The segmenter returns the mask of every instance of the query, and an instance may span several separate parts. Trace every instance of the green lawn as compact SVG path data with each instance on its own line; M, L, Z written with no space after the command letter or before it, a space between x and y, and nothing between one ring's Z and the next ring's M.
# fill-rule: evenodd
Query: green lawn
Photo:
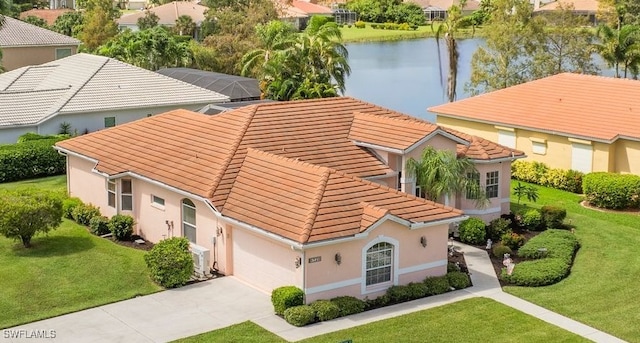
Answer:
M47 235L36 235L32 241L33 247L25 250L20 243L0 236L0 309L0 329L134 297L138 295L154 293L161 289L150 280L143 258L144 252L118 245L110 241L91 235L85 228L65 219L61 226ZM0 184L0 188L37 187L44 189L65 190L64 176L16 183Z
M537 186L539 190L540 199L534 204L528 203L529 206L539 207L546 204L565 207L569 213L566 221L575 227L581 246L569 277L557 284L540 288L505 287L505 291L517 296L631 342L640 342L640 303L637 299L636 287L640 270L640 216L636 214L606 213L584 208L579 203L581 196L566 192Z
M358 42L381 41L391 41L429 37L434 37L435 35L430 25L424 26L420 26L416 31L393 30L375 29L371 28L370 23L367 23L365 28L361 29L356 28L353 25L350 29L346 26L341 28L343 42ZM472 36L472 29L464 29L459 31L459 36L456 38L468 38ZM475 32L475 36L481 35L482 31L479 27ZM437 30L437 23L433 28Z
M526 342L589 342L587 340L502 304L486 298L473 298L448 305L405 315L315 337L300 342L317 343L323 342L332 343L348 340L359 343L364 342ZM181 343L212 342L286 342L279 337L250 322L246 322L241 324L176 341Z
M36 179L15 182L9 183L0 183L0 189L10 189L33 188L44 189L59 192L66 192L66 175L60 175L58 176L54 176Z

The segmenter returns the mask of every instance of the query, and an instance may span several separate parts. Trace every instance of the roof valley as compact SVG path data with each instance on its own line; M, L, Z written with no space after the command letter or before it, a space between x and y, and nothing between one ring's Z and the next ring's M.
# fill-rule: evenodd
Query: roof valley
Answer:
M68 96L63 102L57 109L53 110L50 116L54 115L60 112L61 109L73 99L73 97L77 94L91 81L94 76L98 74L99 71L103 69L106 64L111 60L109 59L105 59L99 67L87 78L85 80L75 91L68 95ZM47 119L49 117L44 117L43 121Z

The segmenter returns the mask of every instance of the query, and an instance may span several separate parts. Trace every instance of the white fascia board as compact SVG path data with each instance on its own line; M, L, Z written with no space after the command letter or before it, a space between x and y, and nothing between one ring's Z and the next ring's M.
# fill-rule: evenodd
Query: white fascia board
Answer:
M511 162L515 161L517 159L525 158L527 157L526 153L525 155L521 155L517 156L509 157L494 159L487 160L483 159L470 159L476 164L488 164L504 162L510 161Z
M398 175L398 171L393 171L395 172L392 172L382 175L367 177L362 177L363 180L374 180L383 179L396 176Z
M306 246L295 241L288 239L252 225L242 222L233 218L222 215L220 212L214 211L215 215L222 220L232 224L243 228L260 235L283 243L287 245L290 245L292 249L302 251Z
M437 129L433 131L433 132L419 140L406 149L405 148L404 153L408 153L420 146L424 143L432 138L437 135L441 135L456 142L460 144L467 145L467 146L471 143L447 132L441 129Z
M383 151L385 151L397 154L402 154L405 152L402 150L378 145L354 140L353 143L357 146L375 149Z
M469 218L467 215L459 215L461 216L436 221L426 222L413 223L410 225L410 229L412 230L435 226L444 224L448 224L463 221Z

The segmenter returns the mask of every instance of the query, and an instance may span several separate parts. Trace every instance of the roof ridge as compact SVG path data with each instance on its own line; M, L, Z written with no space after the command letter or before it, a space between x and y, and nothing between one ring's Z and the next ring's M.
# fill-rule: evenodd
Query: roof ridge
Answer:
M241 143L255 115L257 109L257 105L253 105L249 108L253 107L251 112L249 112L249 115L229 150L229 154L225 158L222 163L222 167L214 178L212 183L211 188L208 193L208 198L212 198L214 193L225 174L228 168L236 154ZM210 116L210 118L214 118L217 116Z
M14 90L16 91L6 90L0 91L0 94L16 94L27 93L42 92L46 92L63 90L67 90L70 88L66 87L67 88L62 87L64 88L50 88L46 89L20 90Z
M107 57L106 57L103 63L80 85L76 91L69 95L67 99L58 107L58 109L53 111L53 113L61 112L59 111L70 102L72 98L80 92L87 84L91 79L96 76L99 71L103 69L106 64L112 59Z
M315 193L313 199L312 206L305 220L303 227L302 233L299 241L303 242L307 242L311 235L311 232L316 219L323 196L331 173L332 173L332 169L324 167L318 166L308 163L309 164L314 166L319 167L324 169L321 176L321 180Z
M14 80L1 91L6 91L6 89L10 88L12 85L16 83L18 79L19 79L29 70L35 66L26 66L22 72L14 78ZM1 13L0 15L1 17Z

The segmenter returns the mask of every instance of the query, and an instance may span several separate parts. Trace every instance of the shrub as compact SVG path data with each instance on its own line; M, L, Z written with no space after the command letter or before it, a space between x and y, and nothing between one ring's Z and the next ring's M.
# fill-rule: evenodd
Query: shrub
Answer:
M525 242L525 237L522 235L514 233L506 233L501 237L502 245L506 246L512 249L512 250L516 250L523 246Z
M612 209L620 209L636 207L640 204L640 176L629 174L621 174L598 172L596 173L590 173L584 176L583 183L583 190L587 201L591 204L598 207Z
M79 198L75 197L70 197L72 198L67 198L63 200L62 205L63 213L63 217L69 219L74 219L73 214L73 210L78 206L83 204L83 203Z
M314 310L311 306L307 305L301 305L288 308L284 311L284 318L288 323L299 327L307 325L315 321L316 314Z
M366 306L365 302L361 300L354 297L348 296L340 296L342 297L337 297L330 300L332 302L337 305L340 310L340 317L349 315L363 312Z
M450 286L456 289L462 289L471 286L471 282L468 275L466 273L460 272L451 272L446 275L448 282Z
M176 237L163 240L156 244L145 256L145 261L150 271L151 278L160 285L166 288L172 288L184 285L190 278L194 270L193 261L189 247L189 240L183 237Z
M527 229L536 231L542 228L542 215L540 211L536 209L529 209L522 215L521 220L522 225Z
M109 229L113 235L117 240L129 240L133 232L134 220L132 216L126 215L114 215L110 220L108 224Z
M109 218L105 216L95 216L89 220L89 226L92 232L93 233L100 236L106 234L110 232L108 225L109 221Z
M339 316L340 310L337 305L328 300L319 300L314 302L310 305L316 313L318 320L323 321L331 320L336 318Z
M398 24L390 22L386 22L385 24L384 22L384 28L387 30L397 30L399 26Z
M378 29L379 27L379 25L374 23L370 25L372 29Z
M389 297L391 303L399 303L407 301L412 300L411 293L408 287L404 285L394 285L387 289L386 293Z
M54 175L60 175L65 173L66 169L66 164L65 157L59 154L52 147L55 143L63 139L60 138L26 141L22 143L4 145L0 146L0 183Z
M420 282L412 283L414 282L407 284L408 291L410 294L411 299L418 299L426 296L428 290L426 284L422 282Z
M544 177L547 172L549 168L543 163L538 162L514 161L511 166L512 177L518 180L527 182L531 183L540 184L540 180Z
M450 262L448 262L447 267L447 272L460 271L459 267L454 263Z
M493 254L496 258L504 258L505 253L506 254L513 254L513 252L511 248L507 246L500 244L493 246L492 252Z
M374 299L365 299L365 309L368 310L374 309L386 306L390 304L390 300L389 295L385 294L383 295L378 297Z
M582 193L582 180L584 176L583 172L572 170L568 170L565 175L566 179L566 188L563 189L578 194Z
M60 198L53 193L40 190L21 190L7 191L5 190L0 192L0 233L5 237L21 241L24 247L31 247L30 243L32 238L36 233L41 232L46 233L58 227L62 220L62 202Z
M510 231L510 227L512 223L511 220L503 218L496 218L490 222L490 224L486 228L486 232L487 230L486 236L491 239L495 242L499 240L502 235Z
M410 30L410 25L407 23L402 23L400 24L399 24L397 29L399 30L403 30L408 31Z
M274 307L275 313L279 315L283 315L286 309L296 306L303 305L304 301L304 292L300 288L293 286L283 286L273 290L271 296L271 301Z
M356 21L354 25L357 28L362 29L366 27L366 26L365 22L361 21Z
M559 258L570 264L575 252L579 248L579 243L575 235L568 231L561 230L550 229L532 238L523 246L518 250L518 256L525 258L540 258L544 257L555 258ZM541 252L540 249L546 249L546 252Z
M541 209L542 222L547 228L554 229L558 229L562 227L564 219L565 219L567 214L566 209L553 206L543 206Z
M347 27L350 28L353 26L350 24L348 24Z
M422 282L426 285L427 289L426 295L436 295L445 293L449 291L450 287L447 276L432 277L428 277Z
M575 170L549 169L544 163L537 162L515 161L512 165L512 177L517 180L533 183L549 187L568 191L576 193L582 193L582 179L584 175L583 173Z
M486 231L484 222L480 219L476 218L469 218L462 222L459 227L460 239L463 243L476 244L483 244L485 241L485 237Z
M85 204L83 203L78 205L73 208L72 213L73 220L82 225L87 226L89 225L89 222L93 217L101 215L99 208L91 204Z
M571 266L559 258L544 258L544 259L525 261L516 265L511 275L507 275L504 271L502 275L504 280L515 285L532 287L549 285L557 282L563 279L568 273Z

